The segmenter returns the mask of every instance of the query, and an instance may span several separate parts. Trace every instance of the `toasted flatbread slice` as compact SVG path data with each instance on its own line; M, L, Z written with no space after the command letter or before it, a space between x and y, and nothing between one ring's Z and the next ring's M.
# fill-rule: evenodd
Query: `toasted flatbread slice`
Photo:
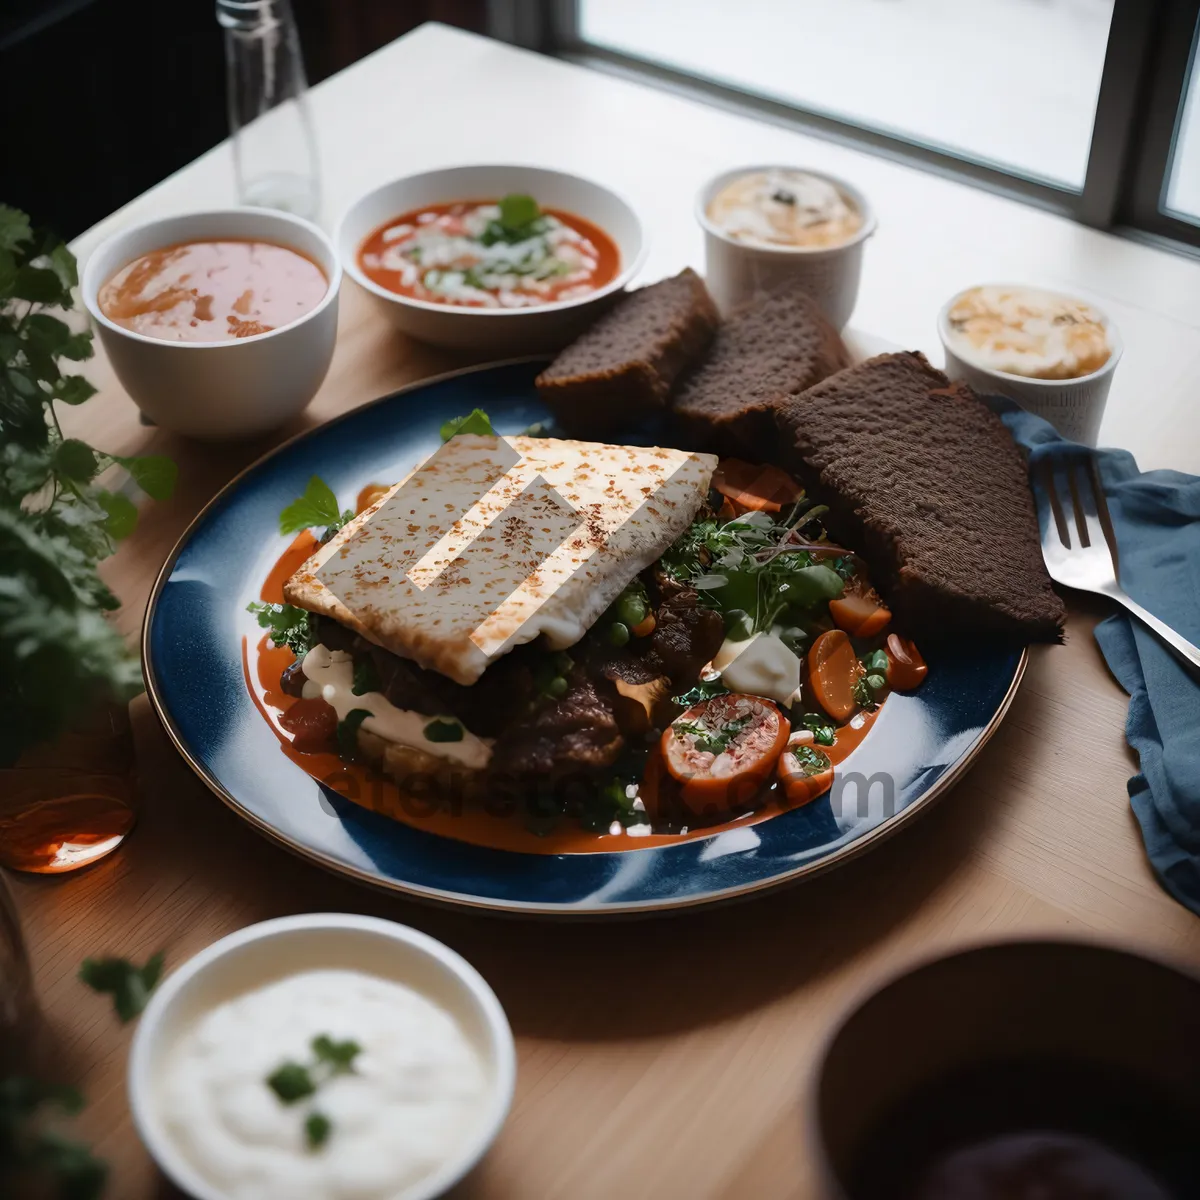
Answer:
M318 550L284 585L287 602L330 617L381 646L466 686L476 681L491 662L515 646L544 635L551 648L564 649L576 643L637 574L657 560L691 522L705 500L716 457L670 449L524 437L459 435Z

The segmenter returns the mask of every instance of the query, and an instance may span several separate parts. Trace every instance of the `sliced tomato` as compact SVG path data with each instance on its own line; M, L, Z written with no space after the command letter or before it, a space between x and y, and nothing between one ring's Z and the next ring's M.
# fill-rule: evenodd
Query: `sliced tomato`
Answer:
M802 491L792 478L777 467L753 465L738 459L723 459L712 476L712 486L720 493L728 498L734 508L743 511L759 511L778 512L784 504L798 499Z
M889 687L898 691L906 691L916 689L925 678L928 672L928 667L914 643L910 640L893 633L888 636L886 643L888 662L886 670L886 679Z
M815 699L829 716L840 722L848 720L855 711L854 687L863 670L846 631L834 629L821 634L813 643L807 657L808 682Z
M336 746L338 720L336 710L322 698L299 699L284 712L280 719L280 726L293 735L292 744L299 753L319 753L333 750Z
M829 756L819 747L813 745L809 742L801 743L790 742L778 759L777 775L789 803L798 806L809 802L829 789L833 784L834 769Z
M758 792L770 776L791 731L788 722L775 704L763 698L735 693L715 697L691 707L666 729L659 744L666 771L678 782L684 803L698 816L711 818L725 813L750 810Z
M881 602L872 589L864 593L848 592L838 599L829 601L830 614L838 627L853 636L863 638L874 637L883 631L890 622L892 614Z

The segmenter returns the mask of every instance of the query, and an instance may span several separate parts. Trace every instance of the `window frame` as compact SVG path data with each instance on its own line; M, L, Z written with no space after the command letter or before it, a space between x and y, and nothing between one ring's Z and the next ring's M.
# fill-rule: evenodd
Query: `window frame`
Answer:
M693 99L790 127L997 192L1121 235L1153 241L1190 254L1200 254L1200 224L1165 211L1169 172L1194 56L1200 55L1200 0L1115 0L1084 182L1078 189L878 127L854 121L830 112L694 74L643 57L585 42L579 28L579 0L489 0L489 33L503 40L625 78L662 87Z

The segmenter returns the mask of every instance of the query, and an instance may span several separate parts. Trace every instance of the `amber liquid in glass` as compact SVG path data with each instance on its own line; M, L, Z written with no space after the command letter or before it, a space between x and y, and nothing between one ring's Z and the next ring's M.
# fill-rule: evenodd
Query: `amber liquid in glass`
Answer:
M29 749L12 768L0 770L0 866L35 873L59 873L87 866L115 850L131 829L136 818L132 744L126 710L113 706L98 709L87 721L50 744Z

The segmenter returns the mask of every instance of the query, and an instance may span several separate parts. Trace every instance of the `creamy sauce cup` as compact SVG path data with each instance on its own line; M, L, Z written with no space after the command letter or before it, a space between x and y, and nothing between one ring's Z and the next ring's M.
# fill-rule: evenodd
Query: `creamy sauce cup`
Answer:
M741 240L724 231L709 217L708 210L713 198L728 185L743 176L772 169L769 165L738 167L714 177L698 192L694 213L705 235L705 275L709 291L723 315L755 295L796 279L813 298L838 331L848 323L856 303L862 271L863 249L878 225L869 201L858 189L840 178L807 168L796 168L831 184L856 207L863 221L858 230L841 244L822 247L756 245Z
M469 1172L491 1145L507 1117L515 1081L515 1050L511 1030L498 1000L482 976L454 951L421 932L386 920L351 914L304 914L261 922L222 938L172 972L151 999L139 1022L129 1055L128 1082L130 1106L139 1136L161 1169L181 1189L198 1200L226 1200L226 1192L203 1174L173 1134L166 1109L168 1078L182 1042L205 1016L224 1003L301 972L332 970L355 971L414 990L451 1016L477 1054L487 1078L482 1100L453 1152L430 1173L394 1193L396 1200L428 1200L445 1192ZM299 1128L305 1116L298 1106L294 1118Z
M194 213L158 219L124 229L105 240L89 256L82 272L81 295L119 381L144 414L156 425L204 441L246 438L274 429L300 413L316 394L329 368L336 338L341 267L331 241L316 225L292 215L252 207ZM105 283L125 265L154 250L184 242L210 239L232 239L271 242L293 248L317 263L328 280L328 290L318 305L289 324L252 337L208 342L171 341L138 333L109 319L100 309L97 296Z
M956 345L949 322L949 314L964 293L960 292L949 299L938 314L938 332L945 354L945 372L951 379L965 382L978 392L1005 395L1027 410L1045 419L1065 437L1091 447L1096 446L1114 372L1124 350L1119 332L1105 312L1089 298L1040 288L1032 289L1083 301L1103 315L1110 351L1109 359L1098 369L1086 375L1065 379L1043 379L996 370L971 360L964 349ZM1022 285L999 284L990 286L1018 288Z
M641 222L630 204L608 188L566 172L532 166L491 164L437 169L387 182L361 197L342 216L334 238L346 273L373 298L378 309L401 333L435 345L503 356L556 351L584 330L611 306L640 270L648 248ZM482 307L434 302L391 291L367 276L358 262L363 241L387 222L418 209L458 201L498 200L511 193L530 195L542 207L568 212L600 228L616 245L619 257L616 276L601 287L581 297L526 307Z

